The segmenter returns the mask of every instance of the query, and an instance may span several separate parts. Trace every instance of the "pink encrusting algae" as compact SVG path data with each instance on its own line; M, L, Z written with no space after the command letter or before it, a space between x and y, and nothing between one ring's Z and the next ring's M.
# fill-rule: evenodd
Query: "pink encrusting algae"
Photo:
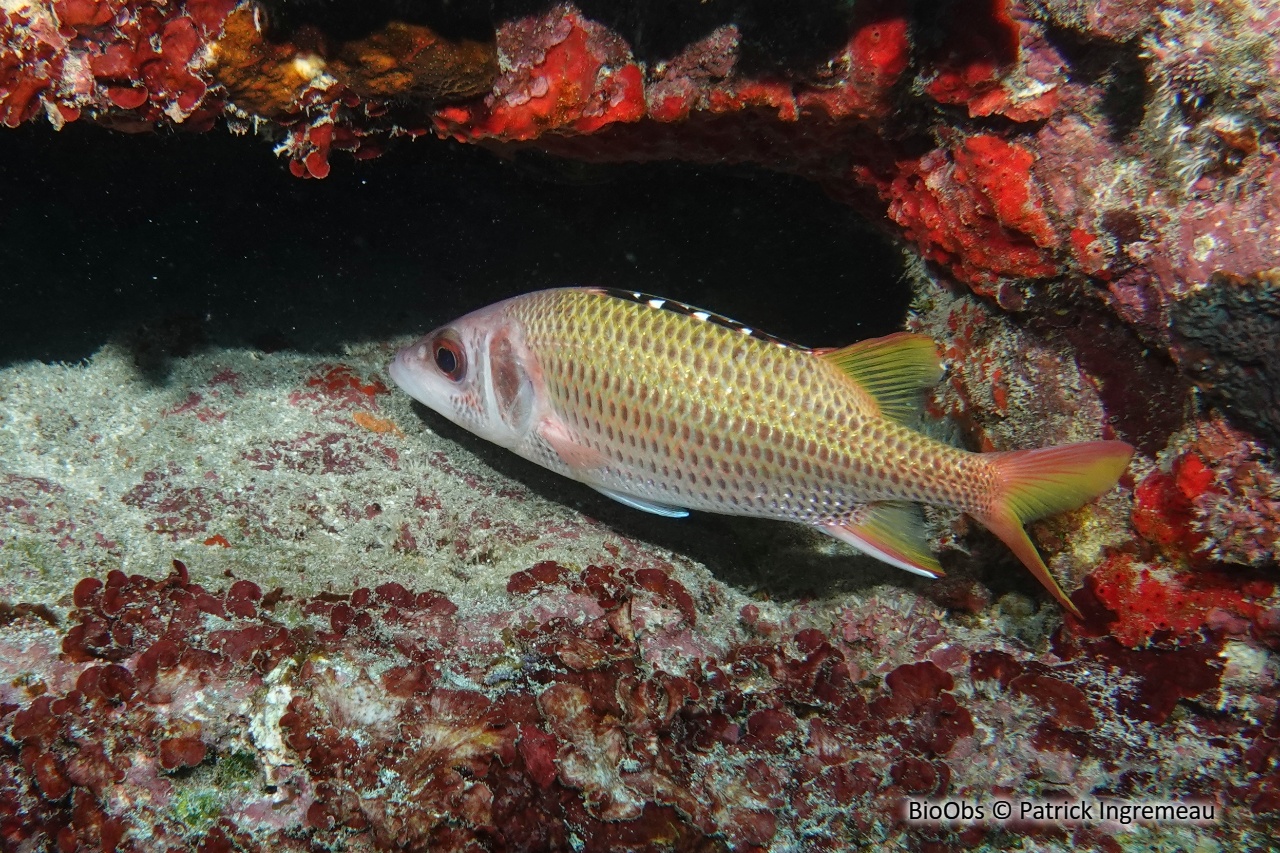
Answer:
M803 522L899 568L934 578L943 573L924 541L919 503L947 507L969 513L1002 538L1064 608L1080 615L1047 569L1022 527L1025 522L1080 506L1113 487L1133 451L1123 442L1103 441L997 454L976 454L948 446L911 428L922 390L936 384L943 372L931 340L904 332L838 349L817 351L795 346L702 310L643 294L584 288L561 288L515 297L457 320L400 351L389 372L414 397L462 426L556 472L572 477L627 505L661 515L682 516L690 509Z
M1279 794L1280 722L1209 710L1244 661L1213 639L1177 649L1119 650L1112 639L1059 635L1048 662L1032 658L1014 641L972 651L973 634L958 622L878 596L861 604L869 625L806 605L750 605L715 629L705 605L714 586L687 587L665 571L591 565L580 571L546 560L510 575L505 589L479 602L390 583L301 598L245 580L205 588L176 560L168 576L154 579L115 572L77 582L65 619L38 607L0 610L8 628L0 640L0 842L8 850L344 850L519 851L843 851L856 841L884 849L1012 849L1012 845L1104 851L1120 849L1105 825L1001 822L920 826L901 820L904 798L985 798L1015 786L1019 796L1051 785L1057 796L1192 797L1221 802L1229 814L1270 808ZM1253 836L1240 819L1205 829L1225 847L1248 850ZM1128 826L1134 844L1173 838L1179 827ZM1273 689L1254 680L1237 689L1263 704ZM1118 664L1128 673L1122 691L1102 675ZM1253 779L1231 781L1232 767L1261 766ZM1160 776L1143 775L1162 754Z

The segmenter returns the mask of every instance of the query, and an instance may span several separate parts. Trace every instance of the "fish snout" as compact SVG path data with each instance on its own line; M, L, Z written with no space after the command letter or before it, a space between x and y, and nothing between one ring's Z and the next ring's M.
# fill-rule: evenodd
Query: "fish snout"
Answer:
M399 350L388 366L387 371L389 376L395 384L412 397L422 403L429 404L427 397L431 396L426 380L434 371L429 361L431 357L428 338L422 338Z

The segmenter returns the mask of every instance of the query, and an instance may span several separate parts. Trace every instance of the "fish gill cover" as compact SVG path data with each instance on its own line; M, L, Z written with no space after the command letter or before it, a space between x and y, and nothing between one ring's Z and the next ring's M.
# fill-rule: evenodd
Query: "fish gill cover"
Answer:
M1280 809L1280 598L1276 590L1280 492L1274 387L1277 239L1278 6L1264 2L954 0L945 4L817 3L802 20L782 19L771 4L363 4L8 0L0 4L0 119L5 125L5 319L0 405L0 838L12 849L853 850L1269 848ZM1066 617L1019 574L999 544L947 514L929 519L949 577L917 581L764 524L639 518L509 464L389 391L380 366L416 332L510 292L574 283L664 291L814 347L892 331L856 325L870 299L914 299L906 326L936 339L950 369L928 407L966 447L998 451L1114 436L1139 449L1122 489L1084 510L1031 524L1031 535L1084 617ZM1218 806L1213 823L906 821L907 800L985 804L1013 801L1194 801ZM669 160L757 165L820 186L839 207L795 181L753 176L751 193L705 169L632 173L603 164ZM643 239L601 237L611 206L638 205L645 182L653 192L626 226ZM906 252L902 271L858 232L851 211ZM514 166L488 165L431 137L484 147ZM179 315L147 311L200 288ZM112 163L113 144L149 155ZM259 170L271 148L286 174ZM110 142L100 128L144 134Z

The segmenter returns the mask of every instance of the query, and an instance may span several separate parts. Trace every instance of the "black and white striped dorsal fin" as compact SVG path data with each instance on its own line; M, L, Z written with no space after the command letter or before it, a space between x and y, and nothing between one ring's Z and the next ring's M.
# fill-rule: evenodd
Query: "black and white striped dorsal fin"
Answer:
M711 323L762 341L785 347L801 350L808 350L808 348L769 334L727 317L679 301L640 292L606 288L590 288L603 294L628 301L646 305L652 308L693 317L698 320Z

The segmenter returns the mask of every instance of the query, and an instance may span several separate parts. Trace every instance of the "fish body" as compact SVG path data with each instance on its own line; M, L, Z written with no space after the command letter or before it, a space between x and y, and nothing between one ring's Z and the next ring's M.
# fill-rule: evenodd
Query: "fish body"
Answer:
M922 392L940 379L942 371L933 343L925 336L901 333L832 350L812 350L784 342L705 311L643 294L588 288L562 288L518 296L467 315L399 351L389 370L392 379L414 398L480 436L634 507L674 517L695 510L787 520L813 526L893 565L934 578L943 573L924 540L921 504L951 507L974 516L1003 538L1063 605L1075 611L1021 527L1033 518L1080 506L1113 486L1133 452L1122 442L1104 441L1009 453L974 454L936 441L911 427Z

